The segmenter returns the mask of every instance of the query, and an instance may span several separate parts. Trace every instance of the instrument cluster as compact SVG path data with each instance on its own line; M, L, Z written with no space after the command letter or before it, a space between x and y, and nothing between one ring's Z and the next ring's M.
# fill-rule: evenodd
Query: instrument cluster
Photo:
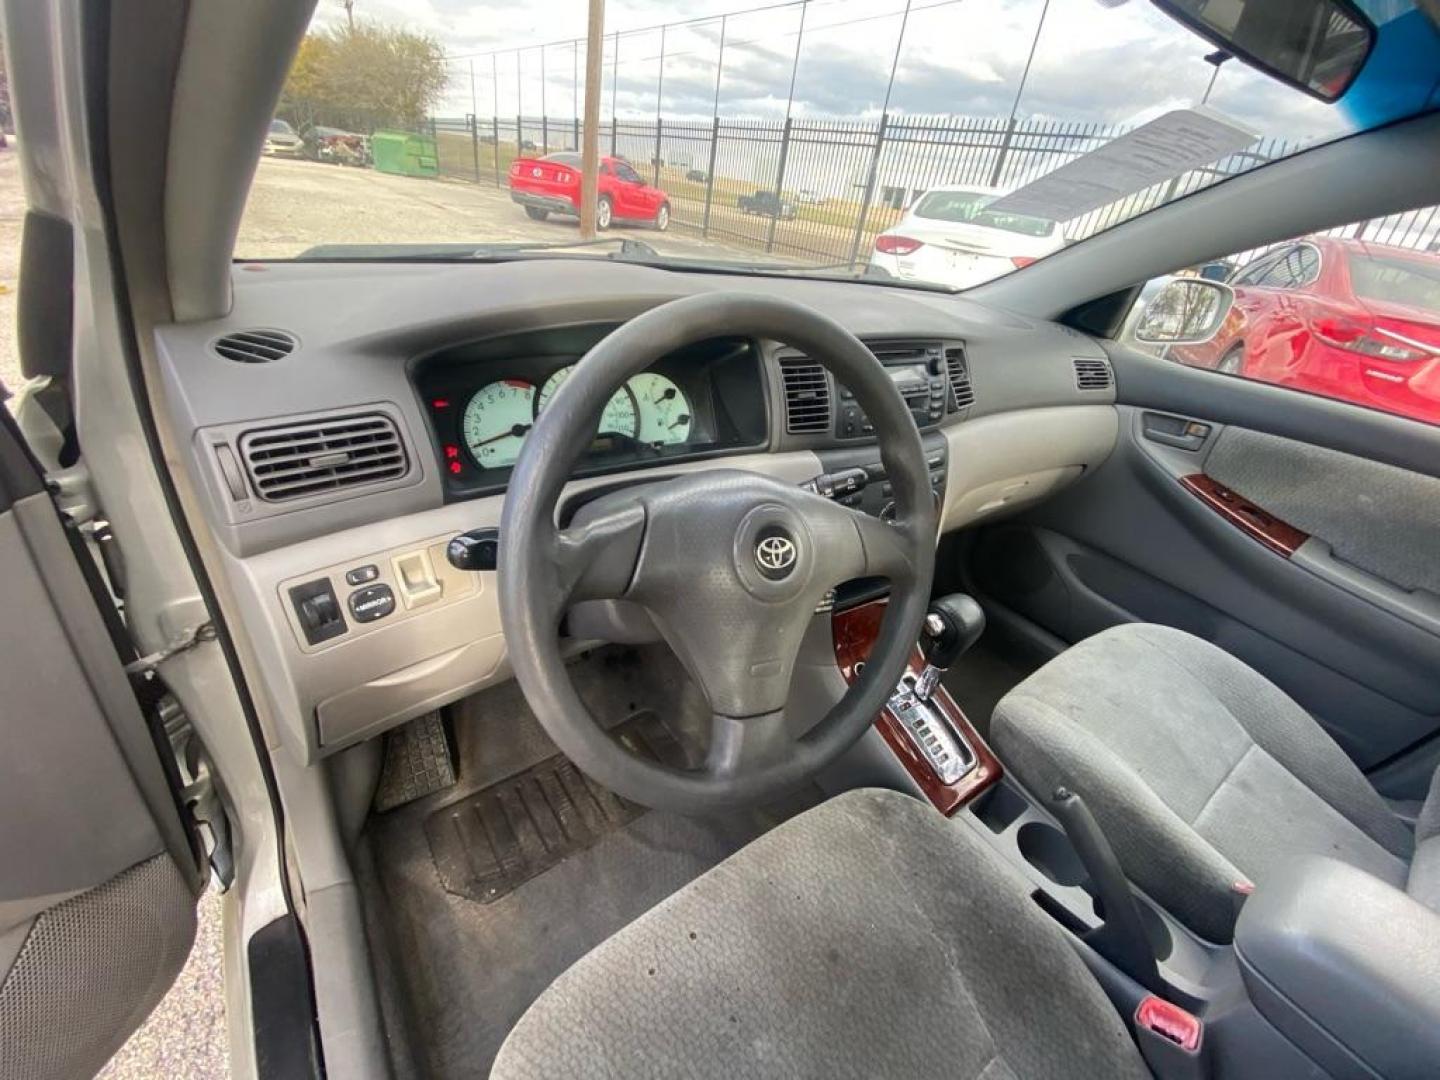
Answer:
M502 491L532 429L602 329L587 328L539 332L451 348L417 361L413 378L430 418L448 489L456 498ZM754 342L731 338L703 342L666 357L617 386L603 411L579 472L593 474L765 445L768 437L764 383Z
M515 464L525 437L576 365L569 364L551 373L539 387L523 377L494 380L476 389L464 404L460 427L464 446L477 466L491 469ZM642 447L660 448L682 444L689 441L694 421L693 407L686 393L667 375L646 371L630 379L611 396L602 414L596 440L627 441Z

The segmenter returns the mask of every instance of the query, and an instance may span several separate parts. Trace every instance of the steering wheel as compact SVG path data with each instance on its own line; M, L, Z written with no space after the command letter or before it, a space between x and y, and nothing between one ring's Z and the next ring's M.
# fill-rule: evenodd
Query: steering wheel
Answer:
M912 416L885 370L859 340L829 318L793 302L751 294L711 293L668 302L621 325L588 352L543 411L526 439L511 478L502 517L498 561L500 615L513 668L530 707L560 750L596 781L636 803L686 813L763 802L800 784L830 763L866 731L900 678L929 603L937 515L922 444ZM594 437L603 408L617 387L678 347L738 332L786 343L829 369L854 393L875 427L881 457L895 497L895 517L887 522L760 474L726 469L697 472L616 491L585 505L566 529L556 526L557 505L567 479ZM595 721L568 679L559 645L559 622L570 605L600 598L641 604L704 694L711 711L709 752L700 769L682 770L631 754ZM803 733L792 734L784 717L791 679L804 633L828 590L843 581L868 576L889 578L892 593L878 638L861 676L819 722Z

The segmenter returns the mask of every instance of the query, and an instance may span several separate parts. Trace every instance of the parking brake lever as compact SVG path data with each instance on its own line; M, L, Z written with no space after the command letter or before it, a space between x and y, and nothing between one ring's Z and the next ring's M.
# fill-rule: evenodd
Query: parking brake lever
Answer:
M1051 806L1099 895L1104 919L1103 924L1084 936L1084 940L1102 956L1148 990L1165 997L1167 988L1160 976L1153 944L1145 930L1133 892L1106 837L1081 797L1062 786L1052 795Z

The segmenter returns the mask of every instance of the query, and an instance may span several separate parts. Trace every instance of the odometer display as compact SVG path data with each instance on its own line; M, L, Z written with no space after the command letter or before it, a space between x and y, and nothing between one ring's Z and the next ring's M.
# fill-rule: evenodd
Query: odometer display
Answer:
M635 400L627 388L621 387L610 399L603 410L597 434L601 436L609 434L617 434L633 439L637 437L639 426ZM543 411L565 380L574 371L573 363L553 373L543 385L535 402L535 416Z
M518 458L524 438L533 425L535 387L525 380L507 379L490 383L476 392L467 403L462 420L462 432L466 445L477 464L484 468L495 468L513 465Z

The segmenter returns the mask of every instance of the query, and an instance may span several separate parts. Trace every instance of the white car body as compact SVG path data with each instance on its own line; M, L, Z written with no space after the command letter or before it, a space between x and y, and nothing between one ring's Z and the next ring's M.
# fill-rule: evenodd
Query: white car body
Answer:
M956 288L967 288L999 277L1065 246L1060 222L1018 215L992 215L993 221L986 224L984 205L1006 193L996 188L964 184L932 187L917 198L897 225L877 235L870 259L870 266L900 280L931 282ZM969 195L981 204L972 221L958 209Z
M265 154L275 156L302 156L304 148L303 141L289 124L283 120L275 119L270 124L263 149Z

